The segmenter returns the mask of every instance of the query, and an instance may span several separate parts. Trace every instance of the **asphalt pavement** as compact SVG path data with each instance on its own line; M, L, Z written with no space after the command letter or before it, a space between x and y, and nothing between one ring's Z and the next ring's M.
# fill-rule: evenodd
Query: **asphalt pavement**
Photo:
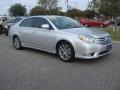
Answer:
M59 60L59 58L55 55L40 51L26 48L22 50L18 50L14 49L9 42L9 38L4 35L0 35L0 90L120 90L120 43L118 42L113 42L113 52L107 56L92 60L84 60L78 59L70 63L66 63Z

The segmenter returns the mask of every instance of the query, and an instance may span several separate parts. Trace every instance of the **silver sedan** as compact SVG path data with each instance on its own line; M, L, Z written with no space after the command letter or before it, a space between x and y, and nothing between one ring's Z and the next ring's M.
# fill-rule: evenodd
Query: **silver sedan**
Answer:
M92 29L82 27L79 23L72 19L64 16L32 16L34 17L29 17L24 19L18 23L10 29L9 34L10 41L14 46L16 49L20 49L23 47L27 47L36 49L52 53L57 54L58 54L61 60L64 61L70 61L75 59L73 58L77 58L90 59L97 58L101 56L105 55L111 52L112 48L112 41L110 36L107 32L100 30L90 30Z

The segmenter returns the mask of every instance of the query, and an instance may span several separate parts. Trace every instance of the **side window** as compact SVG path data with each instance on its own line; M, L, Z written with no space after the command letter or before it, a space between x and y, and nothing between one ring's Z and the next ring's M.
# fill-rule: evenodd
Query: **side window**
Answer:
M49 24L50 26L50 30L53 30L53 28L47 20L43 18L34 18L34 23L33 27L38 28L42 28L40 27L44 24Z
M20 26L25 27L32 27L33 25L33 19L31 18L27 19L26 19L21 22Z

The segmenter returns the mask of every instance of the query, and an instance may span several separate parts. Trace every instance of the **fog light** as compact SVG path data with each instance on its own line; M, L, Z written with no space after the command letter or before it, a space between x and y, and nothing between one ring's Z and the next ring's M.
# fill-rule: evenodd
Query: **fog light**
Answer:
M91 56L94 56L95 55L94 51L92 54L91 52Z

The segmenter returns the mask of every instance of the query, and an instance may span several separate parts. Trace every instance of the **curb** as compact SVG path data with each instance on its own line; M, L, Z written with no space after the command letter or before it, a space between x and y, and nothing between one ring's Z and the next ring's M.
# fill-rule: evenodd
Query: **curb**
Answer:
M113 41L113 43L120 43L120 41Z

